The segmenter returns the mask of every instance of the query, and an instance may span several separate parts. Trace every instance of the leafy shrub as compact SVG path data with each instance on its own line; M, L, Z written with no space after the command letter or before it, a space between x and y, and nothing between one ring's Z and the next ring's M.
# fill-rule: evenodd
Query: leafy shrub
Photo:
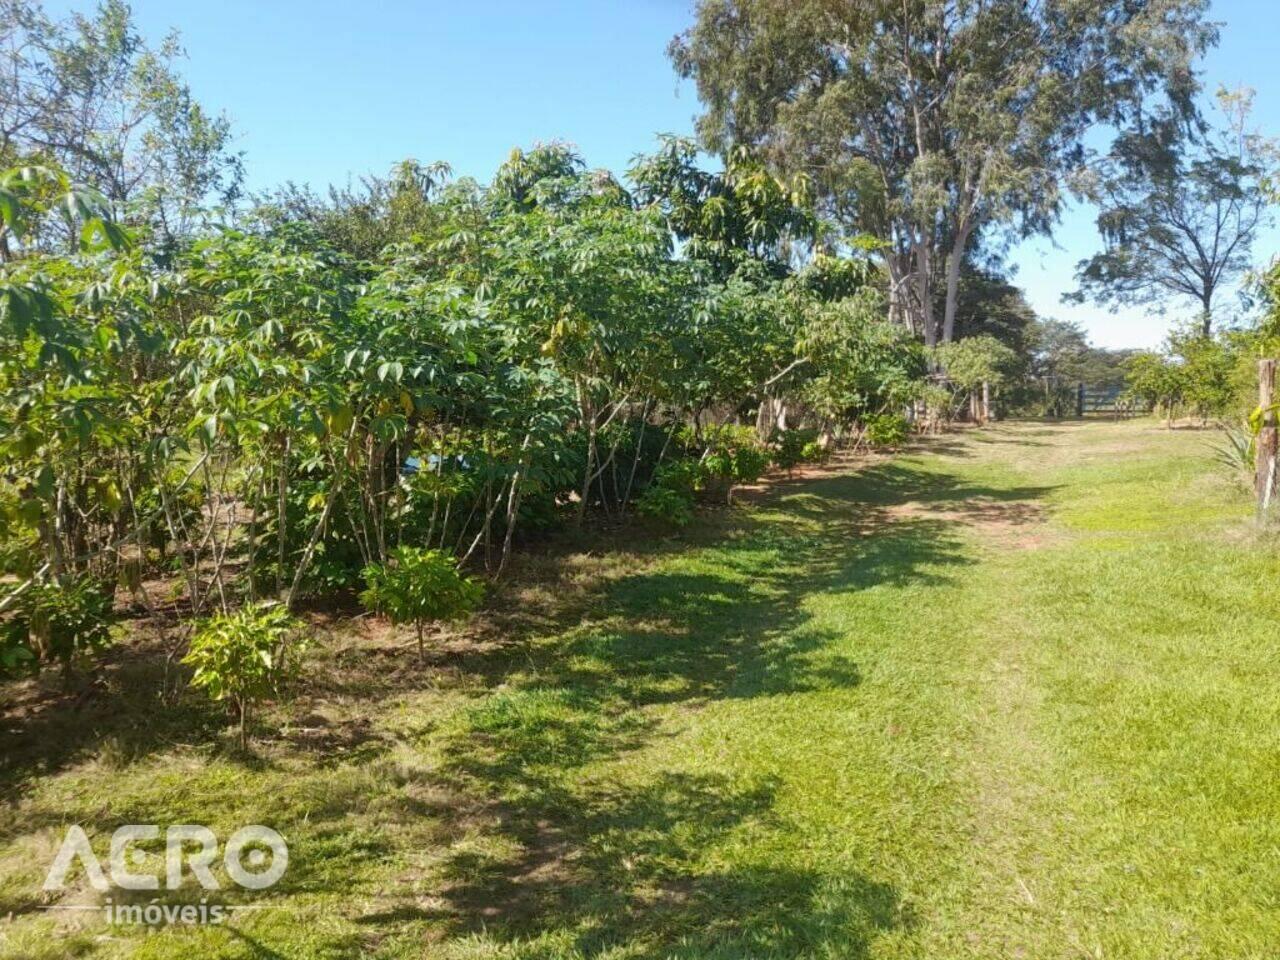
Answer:
M758 441L754 430L748 427L724 425L706 431L706 448L701 461L701 466L709 486L724 487L727 499L731 500L733 485L755 482L767 467L769 462L769 453Z
M800 463L811 462L822 457L826 452L817 441L819 431L811 429L792 429L774 432L771 442L773 463L779 467L790 471Z
M365 567L364 576L367 587L361 594L361 602L369 609L385 615L398 624L411 623L415 626L419 657L423 655L423 634L425 623L463 619L473 612L483 596L483 586L460 573L454 558L440 551L401 547L392 552L391 562L387 565L373 564Z
M897 447L905 442L909 434L909 425L905 418L899 414L891 413L871 414L864 418L865 435L869 444L874 447Z
M681 459L667 462L657 469L651 487L659 487L687 495L690 499L703 488L705 480L704 472L699 462L692 459Z
M692 493L679 489L653 484L648 487L637 501L636 508L641 515L680 528L687 526L694 518Z
M975 389L985 381L993 385L1005 383L1016 373L1019 363L1018 355L1009 347L990 335L984 334L965 338L940 345L933 349L935 357L951 381L965 390Z
M109 644L111 637L110 630L114 617L113 608L114 594L110 587L90 578L85 577L64 583L52 582L33 584L11 604L11 614L5 624L0 642L0 672L9 673L38 666L40 662L58 661L66 673L77 655L97 652Z
M38 661L31 647L26 621L15 616L0 624L0 678L8 678L36 668Z
M289 638L298 624L279 603L247 604L235 613L217 615L201 622L195 630L184 663L195 668L191 684L202 689L214 700L230 702L238 714L241 747L245 746L247 721L251 704L278 691L289 670L289 651L299 652L302 648L297 642L290 644Z
M818 438L805 443L800 452L801 461L809 463L825 463L831 458L832 450L830 446L825 446Z
M954 415L954 397L951 390L939 383L922 383L914 390L914 397L924 409L924 429L936 429L951 422Z

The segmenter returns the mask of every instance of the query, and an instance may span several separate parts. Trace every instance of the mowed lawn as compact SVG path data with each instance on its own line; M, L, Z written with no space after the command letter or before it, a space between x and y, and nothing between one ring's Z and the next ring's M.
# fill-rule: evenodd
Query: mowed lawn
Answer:
M674 538L628 534L582 549L527 556L476 627L442 641L425 665L414 660L411 637L366 621L316 617L314 662L293 701L272 706L247 757L234 749L220 714L167 684L152 640L119 650L97 694L54 710L38 699L10 715L0 836L0 954L10 957L263 958L723 958L1274 958L1280 946L1280 547L1254 530L1248 494L1213 461L1210 433L1139 423L1006 424L931 441L917 451L795 478ZM85 882L57 899L39 888L67 823L84 824L104 858L109 833L122 823L206 823L223 838L247 822L274 826L290 843L290 871L262 894L189 888L163 898L254 906L220 927L108 928L98 912L39 909L104 902ZM117 902L146 902L150 894L115 892Z

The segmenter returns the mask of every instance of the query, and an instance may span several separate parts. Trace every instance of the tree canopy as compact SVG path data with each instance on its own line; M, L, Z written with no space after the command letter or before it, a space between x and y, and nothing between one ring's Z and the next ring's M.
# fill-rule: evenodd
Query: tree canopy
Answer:
M694 80L705 109L697 126L704 145L722 154L744 143L757 149L778 170L809 174L824 212L849 236L868 232L878 238L889 277L890 313L931 344L953 338L962 260L974 242L997 239L1000 231L1047 231L1060 210L1066 177L1083 159L1085 133L1101 122L1125 128L1142 116L1153 97L1189 115L1197 86L1192 62L1217 36L1204 18L1207 0L1068 0L1039 4L1010 0L879 0L835 5L824 0L701 0L693 27L673 41L670 51L679 73ZM946 287L941 322L934 312L934 290L943 281Z
M1212 333L1217 296L1223 286L1248 270L1253 239L1270 218L1267 184L1274 175L1280 155L1276 143L1248 128L1252 91L1221 92L1217 94L1225 122L1217 128L1185 124L1181 118L1168 113L1118 138L1110 154L1081 178L1085 195L1100 206L1097 224L1106 249L1079 264L1077 276L1081 286L1072 298L1113 305L1138 304L1164 308L1169 300L1189 299L1198 306L1201 332Z

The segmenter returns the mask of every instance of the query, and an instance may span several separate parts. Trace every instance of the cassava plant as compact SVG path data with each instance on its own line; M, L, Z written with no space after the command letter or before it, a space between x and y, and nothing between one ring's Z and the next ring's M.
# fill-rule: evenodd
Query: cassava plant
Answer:
M303 644L293 638L298 624L283 605L273 602L247 605L234 612L218 614L200 623L193 635L188 653L183 662L193 667L192 685L202 689L214 700L228 702L238 715L240 744L243 749L247 741L247 727L251 706L262 699L278 692Z
M483 597L483 585L461 574L453 557L436 550L401 547L395 550L387 564L371 564L363 570L367 587L361 594L361 602L369 609L384 615L397 624L414 624L419 658L424 654L424 629L427 623L460 620L470 615Z

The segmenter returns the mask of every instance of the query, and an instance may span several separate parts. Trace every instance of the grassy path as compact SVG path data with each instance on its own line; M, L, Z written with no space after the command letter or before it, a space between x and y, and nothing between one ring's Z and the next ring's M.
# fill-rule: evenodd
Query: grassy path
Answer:
M457 641L429 671L407 663L376 630L335 624L305 695L280 710L289 725L249 762L201 744L218 719L191 709L165 726L132 703L75 732L53 728L55 761L12 775L13 802L0 821L0 917L0 955L138 957L723 958L1271 958L1280 948L1280 554L1249 531L1247 502L1211 464L1204 437L1143 424L1004 425L940 441L913 455L782 485L760 502L675 541L624 545L532 564L483 631ZM107 832L120 822L207 822L223 836L245 821L273 824L291 841L290 874L251 903L270 906L219 928L139 932L40 912L39 883L66 820Z

